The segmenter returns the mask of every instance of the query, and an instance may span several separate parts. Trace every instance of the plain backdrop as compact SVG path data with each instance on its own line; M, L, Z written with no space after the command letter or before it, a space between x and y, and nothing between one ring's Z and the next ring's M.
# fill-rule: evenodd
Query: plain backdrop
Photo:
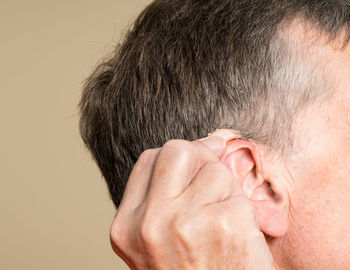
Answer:
M115 210L109 198L106 185L80 138L78 128L78 104L83 83L99 59L113 50L114 46L139 13L151 1L147 0L65 0L58 1L47 0L0 0L0 176L0 269L6 270L15 269L52 270L77 269L90 270L127 269L110 248L108 232Z

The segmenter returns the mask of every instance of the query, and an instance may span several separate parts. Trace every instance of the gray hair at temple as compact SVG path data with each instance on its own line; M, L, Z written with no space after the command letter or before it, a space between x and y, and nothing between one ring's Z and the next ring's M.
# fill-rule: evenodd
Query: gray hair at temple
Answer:
M293 151L295 143L293 132L293 121L309 104L330 98L336 84L336 76L329 70L326 59L322 59L313 48L313 44L322 40L333 44L342 37L342 49L350 39L350 2L346 0L217 0L210 1L196 0L155 0L141 13L128 33L112 54L95 69L86 82L80 104L81 113L80 126L82 138L91 152L107 182L114 203L118 208L130 173L140 154L146 149L160 147L167 141L174 138L192 140L203 137L217 128L226 128L238 130L242 137L264 145L270 150L283 154ZM305 32L318 33L311 43L294 37L291 29L297 22L303 22Z

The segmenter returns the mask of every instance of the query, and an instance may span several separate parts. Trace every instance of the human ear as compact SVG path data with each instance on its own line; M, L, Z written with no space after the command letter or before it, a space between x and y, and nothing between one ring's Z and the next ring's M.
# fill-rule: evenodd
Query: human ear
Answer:
M229 168L239 183L245 195L254 205L256 209L260 230L271 237L282 237L288 230L288 194L283 185L283 175L273 174L269 175L265 173L262 167L262 162L269 164L263 160L266 156L261 157L256 145L252 142L247 140L232 140L227 143L226 151L221 161L225 166ZM270 170L273 170L273 166L271 166Z

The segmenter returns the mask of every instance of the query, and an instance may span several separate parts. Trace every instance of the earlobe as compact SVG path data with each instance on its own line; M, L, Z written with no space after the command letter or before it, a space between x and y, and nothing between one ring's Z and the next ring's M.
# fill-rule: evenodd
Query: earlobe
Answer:
M275 238L284 236L287 233L289 225L288 220L288 215L284 207L280 204L269 201L263 200L265 201L254 201L254 205L255 205L258 218L258 222L260 227L260 230L265 233L265 234Z
M261 165L264 161L262 161L255 144L246 140L234 140L227 143L226 152L221 161L225 166L229 168L238 181L244 194L248 197L255 206L261 231L272 237L282 237L288 230L288 195L281 184L282 178L266 176Z

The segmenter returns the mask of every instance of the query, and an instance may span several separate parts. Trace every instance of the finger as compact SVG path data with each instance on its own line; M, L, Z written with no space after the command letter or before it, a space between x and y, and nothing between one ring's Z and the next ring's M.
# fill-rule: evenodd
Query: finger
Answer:
M222 149L217 149L216 147L216 143L214 143L210 140L206 140L209 138L216 137L218 137L226 142L236 139L241 138L241 136L239 132L235 130L229 129L218 129L211 133L210 132L207 138L201 139L196 141L197 142L202 143L208 147L218 155L223 155L223 154L220 150Z
M216 217L217 222L221 224L221 228L224 229L229 240L232 240L232 246L241 249L245 249L246 256L245 261L246 269L274 269L273 264L274 266L273 258L267 244L263 233L260 229L254 204L244 195L237 195L220 202L209 205L205 211L208 215ZM243 246L240 244L242 243L246 244Z
M161 148L156 149L150 149L145 151L141 154L134 167L132 171L128 180L121 204L126 205L129 207L137 207L145 198L151 179L153 169L155 162Z
M219 160L215 153L207 147L195 142L191 142L182 140L173 140L166 143L159 152L152 176L152 181L150 187L148 198L156 200L159 199L173 198L181 194L190 182L199 169L208 161L217 161ZM217 149L225 148L225 140L213 139L218 142Z
M225 153L226 147L226 141L224 138L217 136L210 136L212 137L208 137L198 140L194 141L194 143L200 144L208 148L215 153L215 154L219 159L222 158Z
M234 194L236 189L238 189L239 184L234 176L226 166L219 162L207 162L198 172L192 181L189 186L184 192L182 198L191 202L191 205L200 206L222 201L228 198Z
M220 202L214 203L208 206L212 208L213 212L221 211L227 213L227 218L232 218L232 224L235 224L235 226L243 226L240 228L236 228L243 232L260 232L257 216L256 210L254 205L246 196L241 194L239 188L237 194L232 196Z

